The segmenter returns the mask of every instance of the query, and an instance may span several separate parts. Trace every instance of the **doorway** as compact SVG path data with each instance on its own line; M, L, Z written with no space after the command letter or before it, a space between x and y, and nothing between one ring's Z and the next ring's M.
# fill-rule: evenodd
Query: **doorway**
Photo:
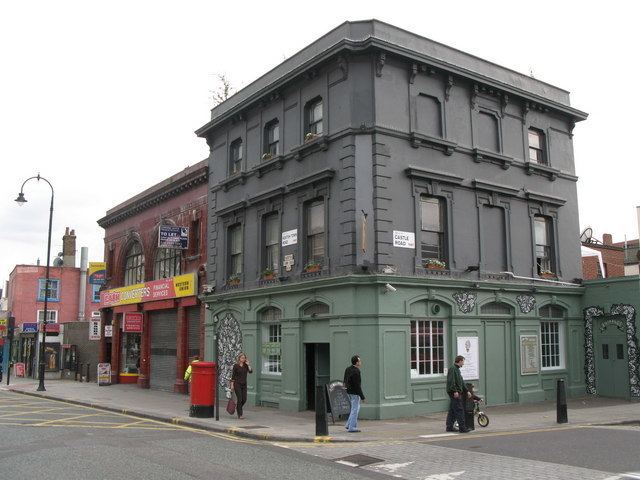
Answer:
M599 395L611 397L624 398L629 397L629 373L627 339L624 319L608 318L597 321L597 325L594 354L596 367L596 388Z
M500 405L514 402L513 373L513 344L512 321L508 320L500 321L484 321L485 357L485 398L487 405Z
M330 347L329 343L305 343L305 366L306 406L307 410L315 410L315 392L316 386L323 386L330 382Z

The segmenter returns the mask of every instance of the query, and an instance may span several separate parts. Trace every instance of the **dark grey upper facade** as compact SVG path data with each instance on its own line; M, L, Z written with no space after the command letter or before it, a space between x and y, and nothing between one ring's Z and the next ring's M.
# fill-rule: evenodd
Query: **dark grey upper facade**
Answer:
M586 114L571 107L566 91L384 23L373 21L345 22L212 110L212 120L197 131L210 147L208 279L219 288L249 288L263 284L264 274L277 264L277 276L290 284L310 276L387 272L410 276L427 273L429 258L445 263L444 276L473 275L480 279L509 280L512 275L536 279L544 273L568 282L581 275L578 211L572 132L575 122L586 119ZM312 261L320 265L320 272L304 272L304 266ZM282 247L282 233L296 231L297 243L288 236Z

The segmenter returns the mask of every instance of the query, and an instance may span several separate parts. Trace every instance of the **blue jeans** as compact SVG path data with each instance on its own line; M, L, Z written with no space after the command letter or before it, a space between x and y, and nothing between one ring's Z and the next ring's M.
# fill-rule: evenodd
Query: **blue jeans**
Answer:
M361 400L359 395L348 394L349 396L351 406L349 415L346 426L346 430L352 431L357 430L357 423Z

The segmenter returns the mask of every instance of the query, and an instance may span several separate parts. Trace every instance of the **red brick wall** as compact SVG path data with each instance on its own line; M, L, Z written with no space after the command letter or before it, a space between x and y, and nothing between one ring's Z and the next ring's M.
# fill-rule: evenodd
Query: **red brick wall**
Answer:
M583 244L588 248L599 251L601 253L604 266L603 277L607 278L614 277L624 276L624 250L618 247L592 244ZM583 273L583 279L593 279L597 278L597 256L582 257Z

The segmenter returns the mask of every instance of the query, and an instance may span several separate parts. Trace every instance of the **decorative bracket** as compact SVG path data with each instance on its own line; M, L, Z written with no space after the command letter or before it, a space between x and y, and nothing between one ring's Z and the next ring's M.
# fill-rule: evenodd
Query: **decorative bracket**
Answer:
M445 99L447 102L450 98L450 93L452 88L454 84L454 80L452 75L448 75L447 83L445 87Z
M386 53L384 52L379 52L377 57L376 64L376 76L381 78L382 74L382 70L386 62Z

